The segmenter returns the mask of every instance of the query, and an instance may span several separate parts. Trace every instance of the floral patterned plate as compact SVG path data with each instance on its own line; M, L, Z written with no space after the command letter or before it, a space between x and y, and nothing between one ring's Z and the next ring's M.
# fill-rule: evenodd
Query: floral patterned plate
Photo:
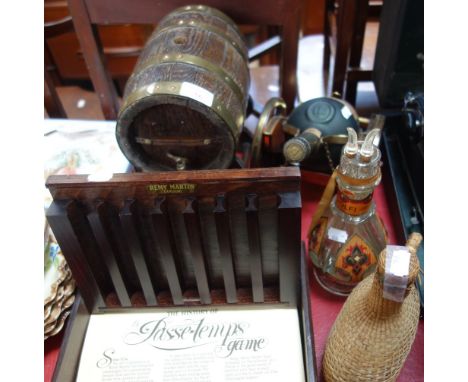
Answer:
M45 305L53 301L56 296L59 286L67 278L67 265L64 257L60 250L60 249L53 236L52 232L48 226L46 227L47 237L44 248L44 305Z
M108 121L80 121L53 119L44 119L44 154L44 180L51 175L92 174L126 173L130 164L119 148L115 136L115 123ZM44 331L45 339L59 332L63 326L74 301L75 284L69 268L49 226L46 220L44 236ZM51 196L48 190L44 187L44 209L48 208L52 200Z

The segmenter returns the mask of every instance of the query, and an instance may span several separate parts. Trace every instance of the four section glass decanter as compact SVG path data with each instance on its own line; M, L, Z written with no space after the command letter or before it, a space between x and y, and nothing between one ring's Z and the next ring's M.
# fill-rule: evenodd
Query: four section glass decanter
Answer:
M379 140L381 130L375 129L369 132L363 141L358 141L356 133L353 129L348 128L348 142L343 148L340 163L336 170L336 183L338 190L328 207L310 232L309 239L309 251L314 267L315 276L323 288L337 295L348 295L359 282L374 270L379 254L385 247L387 243L387 234L382 222L376 213L376 208L373 199L374 188L381 182L381 152L373 142Z

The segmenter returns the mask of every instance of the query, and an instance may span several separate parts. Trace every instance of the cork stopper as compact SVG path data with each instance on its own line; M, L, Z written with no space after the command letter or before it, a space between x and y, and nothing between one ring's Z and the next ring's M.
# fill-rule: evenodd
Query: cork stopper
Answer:
M419 263L417 256L417 250L423 238L420 233L414 232L409 237L406 243L406 247L407 247L410 253L410 259L408 275L408 280L407 287L411 286L416 280L418 276L420 268ZM377 273L382 281L385 275L386 263L386 248L380 254L377 266Z
M294 164L298 164L307 158L317 147L320 141L321 135L322 137L322 132L316 128L311 128L305 129L302 134L287 141L283 148L283 154L287 162Z

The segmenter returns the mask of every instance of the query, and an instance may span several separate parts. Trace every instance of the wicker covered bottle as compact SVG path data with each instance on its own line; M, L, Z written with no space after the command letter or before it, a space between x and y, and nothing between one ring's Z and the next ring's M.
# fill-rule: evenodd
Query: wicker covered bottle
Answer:
M331 330L327 342L323 362L323 374L326 382L368 382L395 381L398 376L409 353L415 338L419 319L420 307L419 294L414 284L419 272L419 264L416 254L417 249L423 237L418 233L414 233L409 237L406 247L409 253L409 259L403 277L396 276L388 269L389 262L394 268L402 265L397 262L397 257L388 253L390 249L405 249L405 247L396 247L388 246L380 255L376 272L363 280L352 292L346 301ZM393 281L396 277L400 282L399 289Z

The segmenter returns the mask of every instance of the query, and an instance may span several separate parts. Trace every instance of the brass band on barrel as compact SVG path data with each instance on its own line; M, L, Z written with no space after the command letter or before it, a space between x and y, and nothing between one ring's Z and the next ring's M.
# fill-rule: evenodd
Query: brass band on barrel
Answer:
M221 29L209 24L194 20L191 20L187 22L184 21L182 24L170 25L164 27L156 30L146 43L146 45L150 44L154 40L161 34L179 27L183 27L196 28L199 30L206 30L218 36L222 39L227 42L246 60L248 60L247 52L243 51L240 45L234 41L232 41L232 38Z
M234 26L236 30L240 32L236 24L232 19L222 12L217 9L211 7L200 5L188 5L190 6L179 7L169 14L171 15L175 14L190 13L194 13L192 12L199 13L205 15L207 14L213 16L217 17L230 24ZM164 21L164 19L160 22Z
M126 99L120 110L118 118L120 120L122 113L130 106L141 99L154 95L171 95L180 96L180 90L183 82L168 82L155 82L141 87L132 92ZM210 108L223 119L229 127L235 139L237 140L243 128L244 117L242 114L232 117L230 112L218 98L214 94L213 102ZM198 102L200 100L193 99Z
M201 68L213 73L232 90L238 99L240 104L244 107L247 98L241 90L239 86L224 69L200 57L188 54L172 53L168 54L155 56L151 56L143 62L135 69L134 73L140 73L152 66L163 63L183 63L193 65Z

